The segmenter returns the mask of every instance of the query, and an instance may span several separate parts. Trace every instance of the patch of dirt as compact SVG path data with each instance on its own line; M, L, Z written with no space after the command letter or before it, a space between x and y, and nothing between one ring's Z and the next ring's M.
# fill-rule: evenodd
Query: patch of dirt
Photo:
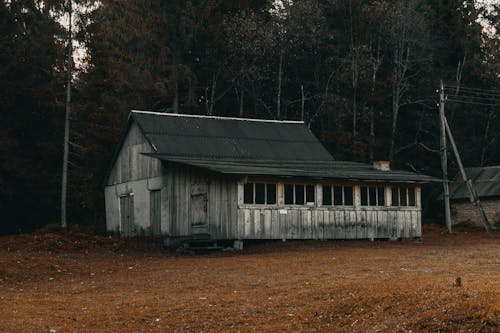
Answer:
M76 231L65 233L43 233L0 237L0 332L48 332L51 328L57 332L199 331L206 332L234 331L381 332L496 332L500 331L500 244L498 232L491 238L481 228L455 227L452 235L437 225L424 225L422 245L409 241L323 241L247 242L243 252L192 256L182 256L162 250L158 239L143 239L122 240Z

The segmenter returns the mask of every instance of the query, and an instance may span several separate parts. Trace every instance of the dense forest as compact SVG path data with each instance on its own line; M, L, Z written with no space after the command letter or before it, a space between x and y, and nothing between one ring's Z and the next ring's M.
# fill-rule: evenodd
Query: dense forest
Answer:
M439 82L443 79L449 100L446 104L446 113L466 166L500 164L500 32L499 3L467 0L282 0L167 0L73 0L74 60L70 130L68 217L70 224L90 225L101 231L104 225L102 181L130 109L254 118L303 120L336 159L357 161L390 160L394 167L440 176L438 98ZM66 89L68 19L69 2L65 0L0 0L0 204L2 232L23 232L51 223L60 223L60 197ZM451 173L457 170L450 156Z

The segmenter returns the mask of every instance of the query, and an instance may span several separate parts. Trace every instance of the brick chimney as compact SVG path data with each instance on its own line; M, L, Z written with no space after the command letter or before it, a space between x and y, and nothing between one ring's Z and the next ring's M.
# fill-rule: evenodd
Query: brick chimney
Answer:
M391 161L374 161L373 163L373 167L378 170L383 171L391 171L390 162Z

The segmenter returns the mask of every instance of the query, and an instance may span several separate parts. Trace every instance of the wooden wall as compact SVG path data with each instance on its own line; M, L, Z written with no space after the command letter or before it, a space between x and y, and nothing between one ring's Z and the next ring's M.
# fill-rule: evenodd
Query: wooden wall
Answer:
M421 237L420 189L416 188L418 207L355 207L286 207L282 205L266 207L251 207L241 204L242 199L238 197L238 179L202 171L198 169L170 164L167 168L167 205L171 236L188 236L192 232L190 223L192 211L190 193L191 185L207 182L208 186L208 233L215 239L353 239Z
M207 184L208 191L207 196L208 200L207 204L208 224L207 232L214 238L219 239L235 239L237 223L236 224L237 212L237 184L235 179L231 177L227 177L203 171L195 168L173 164L167 164L166 191L166 199L167 219L166 223L170 225L170 236L186 236L192 233L190 221L192 212L191 197L191 186L197 184Z
M146 156L140 153L152 153L154 151L150 144L140 130L139 126L134 122L132 122L111 171L107 181L107 185L112 185L154 177L161 176L162 172L161 161L157 159Z
M319 208L284 208L280 209L270 208L238 208L238 239L357 239L380 238L404 238L421 236L421 209L408 207L388 208L380 207L358 209L348 208L341 209Z

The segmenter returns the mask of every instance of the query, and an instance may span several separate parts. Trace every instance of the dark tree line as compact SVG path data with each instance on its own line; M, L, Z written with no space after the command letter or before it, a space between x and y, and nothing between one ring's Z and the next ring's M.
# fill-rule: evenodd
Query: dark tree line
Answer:
M301 0L276 2L268 0L233 1L229 0L100 0L75 0L76 40L84 51L74 81L70 140L69 193L69 221L103 227L103 200L101 184L120 132L131 109L229 116L304 120L336 158L366 162L380 159L392 161L396 167L439 176L439 131L436 90L441 78L451 87L447 92L460 100L482 102L495 105L449 103L446 110L467 167L500 163L500 121L498 103L500 86L499 35L498 5L485 8L470 0L376 0ZM5 0L0 2L0 204L3 231L28 230L51 222L58 223L64 110L66 28L64 18L67 0ZM477 19L490 26L487 33Z

